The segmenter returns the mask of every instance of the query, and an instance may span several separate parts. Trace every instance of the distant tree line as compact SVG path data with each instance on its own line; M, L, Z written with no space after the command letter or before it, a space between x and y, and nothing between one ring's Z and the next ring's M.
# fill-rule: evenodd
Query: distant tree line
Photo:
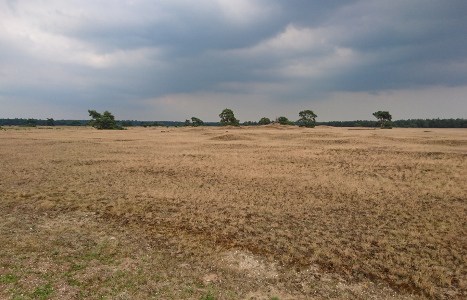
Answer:
M413 119L393 121L393 126L397 127L416 128L467 128L467 119L441 119Z
M64 119L60 120L48 119L44 120L38 119L32 119L16 118L12 119L4 118L0 120L0 126L12 126L35 127L31 125L34 124L37 126L85 126L89 125L89 120L78 120ZM184 122L178 121L149 121L127 120L117 121L117 124L124 127L135 126L151 127L154 126L184 126ZM217 126L219 122L204 122L204 126Z
M467 119L463 119L459 118L455 119L438 119L412 119L391 121L392 127L407 128L467 128ZM56 120L49 118L45 120L37 119L16 118L12 119L8 118L4 118L0 120L0 126L22 126L26 127L45 126L84 126L89 125L89 120ZM186 121L147 121L125 120L117 122L117 124L124 127L135 126L151 127L152 126L162 126L181 127L187 125ZM324 125L338 127L381 127L380 121L362 120L354 121L340 121L316 122L315 125ZM266 117L262 117L259 121L247 121L240 123L244 126L248 126L265 125L276 122L281 124L304 125L298 121L293 122L284 117L280 117L273 121ZM190 121L188 126L192 126L194 122L197 126L220 126L219 122L204 122L194 117L196 122Z
M392 127L407 128L467 128L467 119L441 119L415 119L401 120L391 121ZM379 127L380 123L377 121L359 120L354 121L339 121L321 122L317 122L316 125L324 125L338 127Z
M85 126L89 120L54 120L53 118L49 118L45 120L37 119L29 119L15 118L13 119L0 119L0 125L7 126L23 126L27 127L44 126Z

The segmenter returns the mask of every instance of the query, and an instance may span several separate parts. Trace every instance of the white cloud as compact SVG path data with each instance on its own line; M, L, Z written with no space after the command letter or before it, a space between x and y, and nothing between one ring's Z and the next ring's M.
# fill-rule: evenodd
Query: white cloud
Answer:
M256 45L247 48L231 50L230 53L240 55L240 56L251 57L265 55L292 56L296 55L298 53L307 53L311 55L317 52L321 52L325 50L329 47L325 37L325 32L323 29L301 28L297 28L292 25L288 25L283 32L279 33L275 36L266 40L259 41Z
M267 5L259 1L241 0L217 0L218 4L220 8L220 11L223 17L232 22L243 26L251 24L270 15L274 13L278 8L271 4Z
M272 38L261 42L251 47L243 49L226 51L226 55L233 55L241 58L256 59L260 60L265 57L270 57L274 62L269 64L262 70L257 70L257 72L269 73L286 79L303 78L311 79L316 78L322 79L331 75L336 72L340 72L360 62L363 58L361 57L350 48L342 47L331 44L327 37L333 34L332 30L328 28L298 28L293 25L289 24L285 30Z
M322 80L327 78L337 72L341 72L345 69L346 70L354 64L356 64L359 59L357 55L349 48L336 48L325 56L319 57L304 58L292 61L287 65L278 70L279 73L288 78L305 78L312 79L316 78Z
M266 49L272 49L275 51L312 51L317 49L321 49L326 46L327 42L325 36L325 30L318 28L319 29L307 28L297 28L293 25L288 25L284 32L269 40L260 44L259 48L264 51Z
M4 30L0 37L0 41L32 58L43 61L86 66L96 68L106 68L118 66L134 67L156 65L157 57L162 51L154 47L146 47L126 50L122 49L115 49L106 53L99 52L93 43L60 33L74 27L79 27L85 25L72 20L79 18L82 23L85 15L83 8L64 7L52 9L53 1L44 6L34 2L26 6L21 1L15 14L5 7L5 18L2 22ZM69 27L64 31L63 27ZM61 27L56 29L50 27Z

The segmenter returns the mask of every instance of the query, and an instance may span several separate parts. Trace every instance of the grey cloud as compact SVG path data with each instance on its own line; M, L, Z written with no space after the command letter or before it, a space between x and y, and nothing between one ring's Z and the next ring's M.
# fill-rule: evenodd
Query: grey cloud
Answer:
M407 89L423 86L467 86L466 54L467 42L467 1L308 1L248 1L254 6L250 12L237 7L230 8L217 1L186 2L181 1L75 1L63 2L58 6L46 1L40 5L21 1L8 1L6 7L10 14L0 26L11 29L21 26L15 34L0 33L0 96L33 97L48 99L53 103L79 102L86 106L93 104L127 107L136 106L135 100L157 98L172 94L211 93L241 94L244 99L261 94L264 99L284 103L321 100L336 92L366 92L376 94L381 91ZM47 38L53 44L49 48Z
M467 11L467 3L459 1L436 2L416 1L408 2L404 1L383 5L367 5L369 2L362 2L337 13L330 22L339 32L330 37L330 42L338 46L350 48L364 56L377 58L370 64L365 62L338 75L334 79L335 87L339 90L357 91L399 88L404 88L415 85L466 85L466 72L448 68L437 68L436 65L443 65L455 62L464 63L467 57L465 50L467 46L467 28L465 18ZM429 66L435 70L428 72Z

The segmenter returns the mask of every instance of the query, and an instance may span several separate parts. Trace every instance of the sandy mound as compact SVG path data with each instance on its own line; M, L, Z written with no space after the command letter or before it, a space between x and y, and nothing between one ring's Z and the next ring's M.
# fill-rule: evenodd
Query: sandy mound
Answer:
M242 140L251 140L251 138L239 135L231 134L225 134L223 135L210 138L210 140L218 140L225 141Z
M300 128L299 126L287 125L282 125L278 123L272 123L267 125L251 126L251 128L266 129L272 129L285 130L296 129Z
M228 125L226 126L221 126L218 128L225 129L230 129L228 130L237 129L244 129L244 128L240 126L236 126Z

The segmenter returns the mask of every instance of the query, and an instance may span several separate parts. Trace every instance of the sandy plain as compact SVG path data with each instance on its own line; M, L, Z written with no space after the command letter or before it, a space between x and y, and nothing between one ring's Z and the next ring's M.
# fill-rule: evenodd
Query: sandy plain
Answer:
M309 129L292 126L268 125L255 127L133 128L123 131L102 131L91 128L53 127L24 128L6 127L0 133L0 299L415 299L424 298L447 299L466 299L467 292L467 129L380 129L317 127Z

